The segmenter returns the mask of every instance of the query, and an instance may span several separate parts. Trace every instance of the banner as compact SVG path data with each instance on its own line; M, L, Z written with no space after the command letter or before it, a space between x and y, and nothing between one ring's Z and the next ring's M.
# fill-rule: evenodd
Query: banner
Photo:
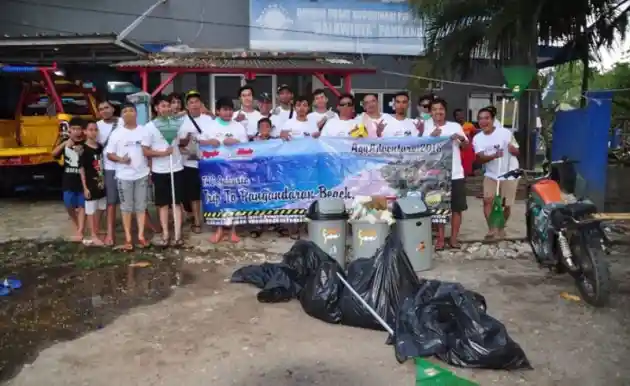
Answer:
M446 222L449 213L452 152L451 140L445 137L433 138L406 137L373 139L327 138L312 139L308 137L287 142L280 140L253 142L231 147L201 147L199 167L202 183L202 199L203 213L207 224L218 225L296 223L302 222L310 204L319 198L343 198L349 210L355 196L386 196L394 198L411 194L423 195L428 204L435 210L434 222Z
M299 51L405 55L421 55L423 51L423 30L419 22L412 13L406 0L294 0L290 1L268 0L250 0L250 49L257 50L299 52Z

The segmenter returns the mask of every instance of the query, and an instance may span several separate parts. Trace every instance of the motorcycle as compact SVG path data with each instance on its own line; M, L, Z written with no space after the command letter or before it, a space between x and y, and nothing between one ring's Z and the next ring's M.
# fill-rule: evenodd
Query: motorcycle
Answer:
M526 212L526 222L527 238L537 261L541 267L560 273L569 273L573 278L583 300L592 306L601 307L608 304L611 290L609 266L605 258L609 245L609 240L602 228L602 221L591 216L597 212L596 206L588 199L577 199L571 194L566 194L560 187L559 181L562 174L576 174L573 165L577 162L564 159L564 160L551 162L549 169L543 176L536 177L537 172L518 168L499 177L525 177L525 181L529 185ZM557 172L564 169L565 173Z

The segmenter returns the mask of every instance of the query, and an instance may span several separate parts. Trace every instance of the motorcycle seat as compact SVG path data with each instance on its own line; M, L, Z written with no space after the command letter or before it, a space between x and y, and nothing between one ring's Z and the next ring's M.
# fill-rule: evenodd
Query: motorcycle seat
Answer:
M574 203L571 203L561 207L557 208L558 211L564 215L569 216L574 218L578 218L598 212L597 211L596 207L593 203L587 202L578 202Z

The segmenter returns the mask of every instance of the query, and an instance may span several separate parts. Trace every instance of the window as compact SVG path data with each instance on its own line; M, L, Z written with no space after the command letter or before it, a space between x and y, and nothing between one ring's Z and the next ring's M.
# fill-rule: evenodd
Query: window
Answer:
M381 112L389 114L394 114L394 95L399 91L387 90L356 90L355 88L354 92L356 107L355 105L355 110L357 114L363 113L363 109L362 102L364 97L368 94L376 94L378 98L380 104ZM412 97L409 93L410 100L409 107L407 114L409 116L411 112L412 102Z

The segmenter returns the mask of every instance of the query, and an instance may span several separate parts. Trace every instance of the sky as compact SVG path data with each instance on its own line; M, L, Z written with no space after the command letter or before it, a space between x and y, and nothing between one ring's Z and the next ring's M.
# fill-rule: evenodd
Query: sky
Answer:
M602 60L601 66L603 70L608 70L612 68L617 62L624 61L629 61L630 57L627 52L630 51L630 39L627 39L624 43L617 48L610 51L602 49L600 53Z

